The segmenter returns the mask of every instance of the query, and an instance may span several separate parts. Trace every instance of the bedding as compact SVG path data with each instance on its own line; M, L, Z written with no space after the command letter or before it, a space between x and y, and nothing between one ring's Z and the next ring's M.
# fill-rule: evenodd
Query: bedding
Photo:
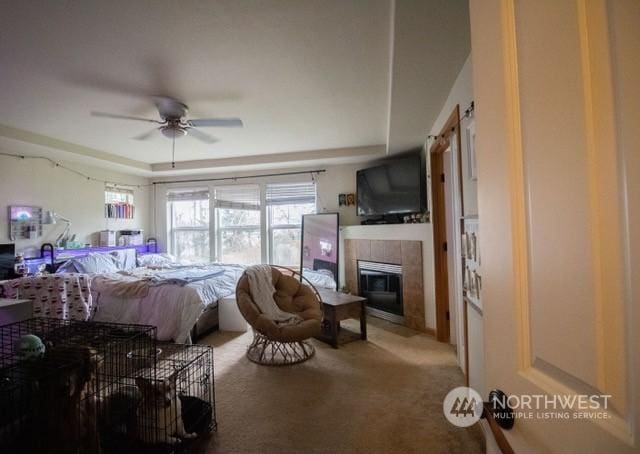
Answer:
M336 282L333 274L330 270L324 269L316 270L312 270L308 268L303 268L303 276L307 279L316 287L329 289L336 290Z
M85 274L57 274L25 277L4 282L3 287L5 298L22 298L32 300L33 317L48 317L60 319L80 320L85 321L90 317L93 309L93 301L90 289L90 277Z
M109 252L110 255L115 258L117 266L119 270L128 270L134 268L138 266L137 261L137 250L133 249L122 249Z
M224 273L224 269L219 266L215 267L184 267L156 272L151 279L152 285L164 285L171 284L183 286L195 282L213 278L218 276Z
M137 266L142 267L167 267L172 265L176 263L176 259L169 254L161 253L152 253L150 254L139 255L137 258Z
M167 254L144 254L136 257L135 250L130 249L109 253L91 253L84 257L72 258L60 266L59 270L87 273L91 278L90 294L93 298L92 305L95 309L92 319L96 321L153 325L157 327L158 339L164 341L188 342L191 330L205 310L217 312L217 304L220 299L234 294L237 282L244 271L245 266L228 264L186 265L176 263L174 258ZM304 268L303 275L317 288L335 289L336 284L332 271L325 269L313 270ZM140 266L132 267L133 263Z
M177 342L188 342L190 331L204 310L216 306L219 299L234 294L236 284L244 270L244 266L216 264L189 267L173 264L172 274L145 267L141 267L117 273L107 273L93 278L91 287L97 309L92 320L107 322L148 324L157 326L158 340L173 340ZM192 276L187 281L186 276Z

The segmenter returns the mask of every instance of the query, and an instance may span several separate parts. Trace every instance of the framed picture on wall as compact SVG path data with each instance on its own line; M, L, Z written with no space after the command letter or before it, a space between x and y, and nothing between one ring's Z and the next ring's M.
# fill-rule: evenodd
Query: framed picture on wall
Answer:
M471 180L476 180L477 178L476 162L475 139L475 122L476 121L472 120L466 128L466 140L468 171L468 175Z
M477 259L477 240L475 232L471 232L468 236L470 240L468 246L467 252L468 256L471 260L476 261Z
M461 254L462 258L467 258L467 235L466 233L462 233L461 240Z

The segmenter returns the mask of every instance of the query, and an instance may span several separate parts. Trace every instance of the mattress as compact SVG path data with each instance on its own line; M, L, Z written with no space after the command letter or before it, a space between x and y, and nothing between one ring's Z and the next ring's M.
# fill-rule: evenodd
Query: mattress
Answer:
M191 330L205 311L217 308L219 299L234 294L237 281L245 268L237 265L215 265L222 267L224 271L221 275L182 285L171 283L151 285L144 289L144 296L137 294L133 297L125 297L104 287L92 283L92 292L95 300L96 312L93 319L97 321L124 323L147 324L156 326L158 339L164 341L189 342ZM154 270L138 268L128 273L107 275L111 278L131 283L140 282L154 274ZM205 324L212 324L210 319Z

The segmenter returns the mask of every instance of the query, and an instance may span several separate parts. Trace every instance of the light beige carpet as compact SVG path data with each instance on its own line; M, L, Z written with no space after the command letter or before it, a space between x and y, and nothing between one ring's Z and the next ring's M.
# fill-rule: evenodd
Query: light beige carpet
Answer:
M430 336L371 317L368 321L369 340L349 343L336 350L321 342L313 340L317 355L305 363L284 367L268 367L253 364L245 356L246 347L251 341L251 333L215 332L199 342L214 346L215 384L218 430L209 443L208 452L233 453L472 453L483 451L483 440L478 425L466 429L458 428L447 422L442 411L443 397L453 388L463 384L463 376L457 365L452 347L438 342ZM342 325L357 329L356 321L346 321Z

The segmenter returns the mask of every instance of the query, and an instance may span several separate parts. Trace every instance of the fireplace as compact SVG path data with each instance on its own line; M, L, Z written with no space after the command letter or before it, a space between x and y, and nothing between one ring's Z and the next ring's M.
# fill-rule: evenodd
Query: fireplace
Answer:
M429 331L426 325L425 306L425 284L431 281L425 277L423 266L423 256L422 243L431 241L425 233L424 240L356 239L345 237L344 242L344 260L345 280L348 291L353 294L361 294L361 288L360 267L374 271L380 271L379 267L383 267L382 271L401 276L401 281L395 281L400 286L396 289L390 285L393 290L396 309L402 308L402 315L383 309L367 306L367 312L376 316L391 319L395 322L419 331ZM424 229L424 225L419 224L392 225L393 231L385 232L392 227L384 226L385 234L390 235L396 230L401 228L408 229L407 236L418 236L411 233L412 229ZM344 229L348 233L351 228L356 229L362 228L378 230L382 226L351 226Z
M380 317L396 323L404 324L403 289L402 266L394 264L357 260L357 266L358 274L359 294L367 299L367 312L372 315Z

